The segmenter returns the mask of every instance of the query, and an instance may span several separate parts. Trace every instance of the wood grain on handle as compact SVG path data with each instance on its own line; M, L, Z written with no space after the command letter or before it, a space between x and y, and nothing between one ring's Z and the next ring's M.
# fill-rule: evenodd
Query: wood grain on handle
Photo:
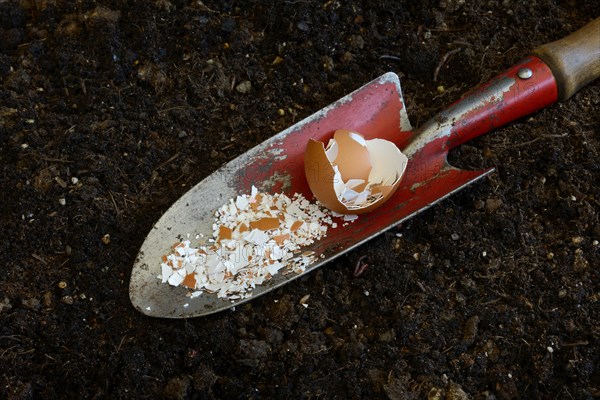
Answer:
M533 54L543 60L551 69L557 82L560 101L564 101L572 96L586 84L600 77L600 16L579 30L564 38L541 46L534 50Z

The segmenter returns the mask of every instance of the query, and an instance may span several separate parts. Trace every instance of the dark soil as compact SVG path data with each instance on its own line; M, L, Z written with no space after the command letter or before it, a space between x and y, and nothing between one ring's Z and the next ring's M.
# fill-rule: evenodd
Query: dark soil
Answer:
M135 256L151 226L178 197L222 164L386 71L400 74L412 124L418 126L469 88L504 70L537 45L565 36L600 14L597 1L397 1L120 1L2 0L0 4L0 276L0 397L21 399L86 398L191 398L590 399L600 396L600 187L600 82L591 84L567 102L553 106L461 147L451 155L452 162L466 168L498 167L495 173L403 225L299 280L234 310L191 320L155 320L137 313L128 301L128 281ZM371 267L357 279L352 273L356 260L365 255ZM308 309L298 302L309 294ZM461 48L442 63L446 53Z

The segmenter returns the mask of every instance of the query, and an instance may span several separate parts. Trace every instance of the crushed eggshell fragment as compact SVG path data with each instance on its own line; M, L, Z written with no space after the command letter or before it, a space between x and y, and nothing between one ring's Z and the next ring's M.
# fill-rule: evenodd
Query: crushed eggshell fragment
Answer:
M222 225L220 225L219 228L219 234L218 236L220 240L224 240L231 239L232 235L232 229Z
M316 198L326 207L339 214L352 214L357 215L371 211L380 206L389 199L397 188L405 171L409 159L400 151L394 143L381 139L365 140L363 136L355 132L344 130L337 130L326 148L323 142L310 139L305 154L305 173L311 190Z
M289 197L283 194L274 194L260 193L254 186L250 195L242 195L232 199L215 212L212 237L195 247L188 239L173 245L170 253L162 257L160 280L173 286L181 286L191 290L189 297L198 297L205 292L216 293L218 297L233 300L248 298L252 293L252 289L281 273L301 273L320 256L313 251L307 251L302 249L327 235L328 227L338 226L333 220L332 213L309 201L299 194ZM197 235L197 240L203 236Z
M270 217L265 217L255 221L250 221L250 228L253 229L258 229L263 231L272 230L279 228L280 221L278 218Z

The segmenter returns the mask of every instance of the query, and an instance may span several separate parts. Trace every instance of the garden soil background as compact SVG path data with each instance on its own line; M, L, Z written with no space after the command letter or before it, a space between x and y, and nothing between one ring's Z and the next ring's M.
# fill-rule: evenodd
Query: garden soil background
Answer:
M600 15L596 1L352 1L122 1L0 0L0 397L14 399L95 398L169 398L542 399L591 399L600 395L600 285L598 268L600 264L600 82L592 83L574 97L471 142L451 154L451 162L464 168L496 167L496 172L411 220L299 280L233 310L187 321L146 318L131 306L128 295L129 276L136 254L153 224L178 197L230 159L389 70L400 75L412 125L418 126L472 87L503 71L538 45L561 38ZM361 276L353 277L354 265L363 255L369 267Z

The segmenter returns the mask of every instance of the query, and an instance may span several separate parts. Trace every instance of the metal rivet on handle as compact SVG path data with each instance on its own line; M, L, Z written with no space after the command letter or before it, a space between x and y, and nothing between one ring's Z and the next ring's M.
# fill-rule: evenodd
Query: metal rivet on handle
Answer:
M533 74L532 70L529 68L520 68L517 74L519 78L525 80L531 78Z

